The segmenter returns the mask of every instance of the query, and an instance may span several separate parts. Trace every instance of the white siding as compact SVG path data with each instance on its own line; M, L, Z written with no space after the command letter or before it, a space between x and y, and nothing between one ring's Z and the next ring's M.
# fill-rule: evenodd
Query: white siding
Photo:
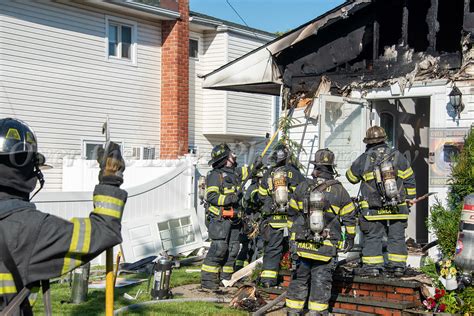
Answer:
M63 156L77 156L81 154L83 140L102 141L101 126L109 114L113 141L123 142L127 154L131 146L151 146L159 148L160 128L160 90L161 30L160 25L83 6L41 1L9 1L1 3L0 12L0 116L14 116L28 122L37 133L40 149L55 168L46 172L46 190L61 190L61 169ZM105 41L106 15L127 19L137 23L137 66L106 61Z
M190 32L191 39L198 39L200 43L198 59L190 58L190 96L189 119L189 146L196 148L199 159L199 169L201 173L205 174L212 147L221 142L226 142L237 151L239 164L249 163L249 158L256 151L262 151L265 133L271 131L272 103L272 97L252 94L238 93L206 89L202 89L202 80L197 76L209 73L230 61L261 45L262 41L227 32L199 31Z

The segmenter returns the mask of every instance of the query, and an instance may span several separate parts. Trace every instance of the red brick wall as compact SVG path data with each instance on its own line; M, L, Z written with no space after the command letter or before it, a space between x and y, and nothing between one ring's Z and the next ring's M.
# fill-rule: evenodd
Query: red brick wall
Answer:
M162 21L162 58L161 67L162 71L161 80L161 118L160 159L175 159L179 156L187 153L188 147L188 116L189 94L189 59L188 55L189 45L189 0L178 0L180 19L176 21Z

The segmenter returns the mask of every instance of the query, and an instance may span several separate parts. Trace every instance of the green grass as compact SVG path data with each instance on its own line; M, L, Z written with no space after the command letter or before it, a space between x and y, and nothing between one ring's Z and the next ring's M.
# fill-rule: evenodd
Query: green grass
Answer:
M68 284L51 284L51 297L53 312L54 315L105 315L105 290L89 289L87 301L77 305L68 303L71 296L71 290ZM199 302L191 302L189 303L163 303L144 307L139 310L127 312L126 315L247 315L247 313L229 308L222 304ZM151 300L151 296L147 290L147 281L140 284L115 289L115 302L114 309L116 309L137 303ZM200 283L200 273L186 273L185 269L197 269L200 267L183 267L172 271L171 288L188 284L196 284ZM41 296L40 294L34 307L34 311L35 315L44 315L44 309ZM134 297L141 288L142 292L133 303L123 298L124 292ZM147 275L128 275L127 278L147 278Z

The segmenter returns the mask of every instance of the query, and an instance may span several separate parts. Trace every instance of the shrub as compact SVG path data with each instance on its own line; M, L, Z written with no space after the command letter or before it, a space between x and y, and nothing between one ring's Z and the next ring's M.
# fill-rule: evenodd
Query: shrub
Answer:
M436 236L438 240L438 245L442 254L446 258L454 257L461 213L461 209L450 210L444 207L441 202L437 199L436 204L431 207L430 215L427 220L427 226Z

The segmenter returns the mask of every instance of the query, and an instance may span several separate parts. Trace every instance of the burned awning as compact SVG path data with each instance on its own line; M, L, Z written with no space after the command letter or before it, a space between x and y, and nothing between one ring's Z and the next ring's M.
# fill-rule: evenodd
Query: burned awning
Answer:
M235 91L276 95L280 95L280 87L283 82L283 76L282 69L292 62L284 52L288 50L292 51L290 56L298 57L298 54L294 54L293 50L303 42L314 36L322 29L339 20L347 18L350 15L369 4L372 0L350 0L317 18L299 27L231 62L204 76L204 88L218 89ZM344 55L344 61L354 57L355 52ZM364 32L359 31L359 35Z

